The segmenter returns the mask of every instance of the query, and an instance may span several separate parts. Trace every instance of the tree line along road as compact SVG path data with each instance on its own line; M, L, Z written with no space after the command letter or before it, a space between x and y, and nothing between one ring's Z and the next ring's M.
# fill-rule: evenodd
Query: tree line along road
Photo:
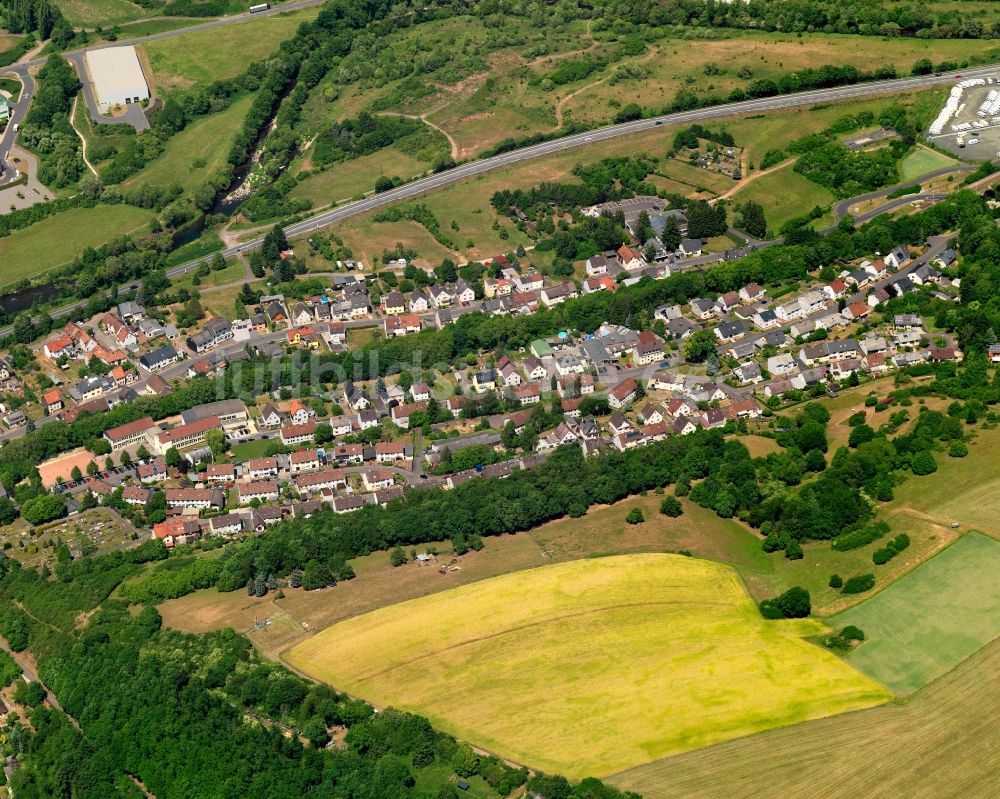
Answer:
M797 93L724 104L610 125L528 146L486 158L465 163L448 170L424 177L379 194L319 213L284 228L288 237L302 236L339 221L343 221L393 203L504 167L566 150L649 130L661 126L703 121L745 114L794 108L824 102L831 102L925 88L953 83L957 76L950 74L914 76ZM191 272L214 258L214 254L171 268L166 274L168 278L175 278ZM264 241L260 236L221 251L223 257L230 257L259 248ZM991 76L1000 72L1000 65L995 64L963 71L962 78ZM85 305L85 301L78 301L49 313L52 318L66 317ZM127 41L132 44L162 37L164 33ZM139 283L133 282L119 288L123 291L135 290ZM0 329L0 336L8 336L12 330L12 325ZM319 0L303 0L296 7L312 4ZM280 8L288 11L291 4ZM216 20L221 24L228 20Z

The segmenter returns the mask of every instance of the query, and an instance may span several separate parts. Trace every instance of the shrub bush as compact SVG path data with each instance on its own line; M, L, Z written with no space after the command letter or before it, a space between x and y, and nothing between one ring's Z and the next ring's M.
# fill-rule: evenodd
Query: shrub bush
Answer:
M937 469L937 465L932 453L926 450L918 453L914 457L911 463L911 468L913 473L918 476L925 476L934 473Z
M968 452L968 448L966 444L960 441L953 441L949 447L948 452L948 456L955 458L963 458L967 456Z
M838 589L843 586L843 579L837 574L835 574L830 577L828 584L830 588Z
M856 594L865 592L871 590L875 584L875 578L873 574L856 575L848 579L844 584L842 589L842 593L847 594Z
M789 618L805 618L811 613L811 599L808 591L800 587L796 586L774 598L765 600L760 603L760 610L763 616L768 619Z
M642 523L644 520L644 514L640 508L632 508L627 515L625 521L629 524L634 525Z
M660 505L660 513L669 517L674 518L679 517L683 512L683 507L676 497L667 495L662 501Z

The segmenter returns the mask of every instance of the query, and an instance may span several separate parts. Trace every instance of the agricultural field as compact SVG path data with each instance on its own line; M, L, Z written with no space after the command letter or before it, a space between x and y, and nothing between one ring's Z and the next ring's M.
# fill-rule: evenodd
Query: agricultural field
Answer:
M32 278L71 261L87 247L97 247L116 237L137 231L145 226L153 215L150 211L126 205L99 205L92 208L74 208L45 219L0 240L0 284L10 284L25 278Z
M620 787L639 792L647 799L772 799L777 796L801 799L855 799L860 796L990 799L1000 793L1000 778L995 761L996 719L1000 711L1000 682L989 678L1000 670L1000 639L904 701L778 729L663 760L616 775L611 781Z
M238 99L227 109L219 113L198 119L180 133L172 137L167 144L162 155L123 184L126 188L142 185L166 186L179 185L187 192L193 191L225 164L233 135L240 128L253 101L252 95L247 95Z
M946 673L1000 634L1000 541L970 531L946 549L867 601L831 619L832 626L856 625L866 632L867 640L848 655L849 662L902 695L914 691Z
M301 22L312 20L319 12L320 6L251 20L244 23L199 31L141 44L138 49L147 62L152 92L160 96L167 96L197 86L205 86L215 81L234 77L242 73L250 63L265 58L276 50L281 43L293 36Z
M802 638L823 631L817 620L770 622L763 620L732 568L675 555L652 554L581 560L519 572L387 608L336 625L288 651L284 657L296 669L383 706L390 704L427 715L437 726L513 760L576 777L609 774L665 756L782 725L875 705L889 698L884 688ZM374 651L381 653L376 665L369 655Z

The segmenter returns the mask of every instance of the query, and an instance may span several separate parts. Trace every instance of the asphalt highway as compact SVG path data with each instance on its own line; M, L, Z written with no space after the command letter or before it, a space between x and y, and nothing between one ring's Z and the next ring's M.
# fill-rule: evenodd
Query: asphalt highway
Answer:
M336 222L346 220L392 203L413 198L427 192L508 166L590 144L655 129L659 126L698 122L726 117L794 108L817 104L952 84L958 76L954 73L938 75L924 75L831 88L725 104L607 126L525 147L491 157L465 163L449 170L422 178L373 196L322 212L284 228L289 237L305 235ZM240 17L224 18L188 28L119 41L114 44L127 44L160 39L184 32L221 26L248 19L248 14ZM225 258L256 249L263 243L262 236L221 251ZM212 257L205 257L171 268L166 275L171 278L178 277L196 269ZM1000 64L967 70L961 73L962 78L996 75L1000 70ZM323 0L297 0L262 14L278 13L318 4ZM80 301L50 312L53 318L64 318L86 304ZM12 69L17 72L42 62L27 62ZM136 288L136 282L120 287L124 292ZM0 329L0 335L8 335L11 330L10 326Z

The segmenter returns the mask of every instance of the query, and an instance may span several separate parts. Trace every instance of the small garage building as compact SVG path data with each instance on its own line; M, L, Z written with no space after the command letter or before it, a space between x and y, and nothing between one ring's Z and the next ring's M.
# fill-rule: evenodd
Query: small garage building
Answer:
M151 94L134 46L119 46L86 51L85 57L89 75L94 87L96 100L103 113L117 105L123 106L148 100Z

